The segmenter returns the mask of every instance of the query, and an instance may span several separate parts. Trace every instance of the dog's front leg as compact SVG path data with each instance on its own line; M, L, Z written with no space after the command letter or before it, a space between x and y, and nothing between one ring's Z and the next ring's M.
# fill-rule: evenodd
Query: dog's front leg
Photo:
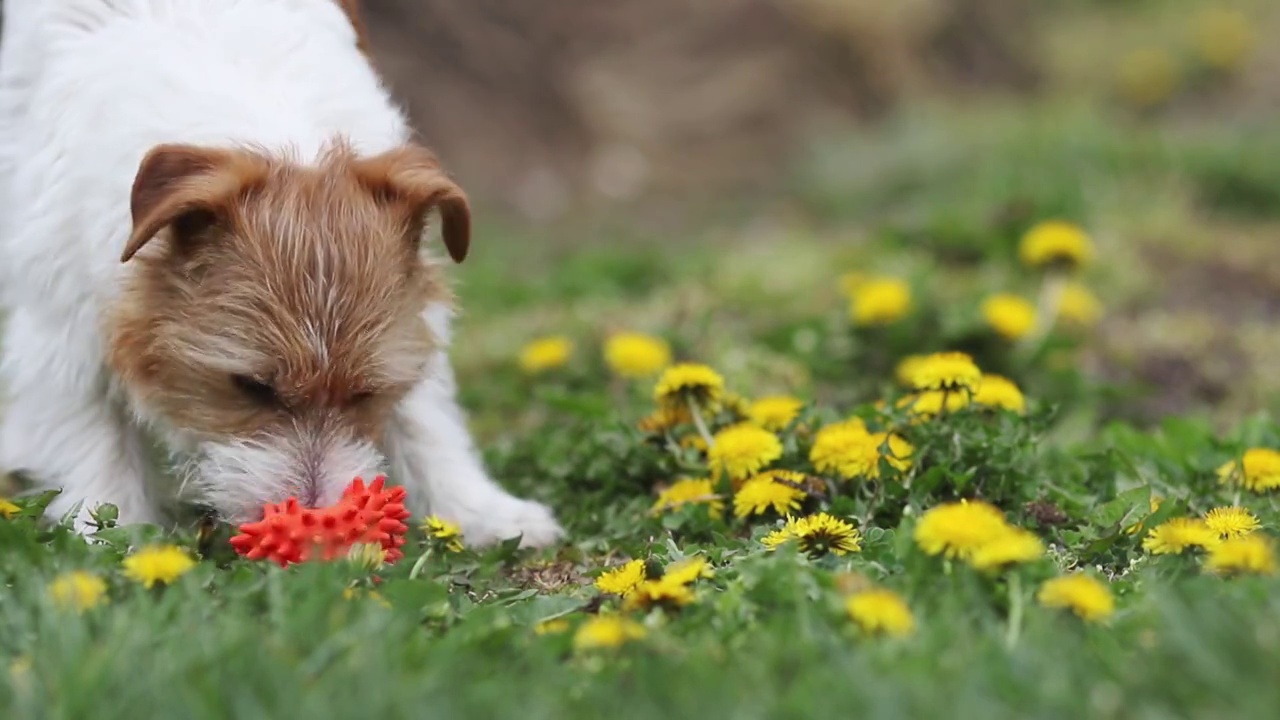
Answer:
M411 507L419 514L431 513L458 524L468 544L486 545L521 535L521 547L540 547L555 543L564 534L550 509L539 503L512 496L491 479L484 467L465 424L464 415L456 403L452 371L447 356L441 351L435 356L429 376L408 395L395 414L387 439L387 452L393 478L406 486Z
M155 507L146 495L144 447L138 429L107 396L101 364L77 344L85 337L39 318L35 312L19 307L8 317L0 373L7 395L0 424L0 468L28 473L41 487L63 491L48 508L48 515L56 520L79 506L74 525L79 532L91 531L89 512L105 502L118 506L120 523L156 522Z

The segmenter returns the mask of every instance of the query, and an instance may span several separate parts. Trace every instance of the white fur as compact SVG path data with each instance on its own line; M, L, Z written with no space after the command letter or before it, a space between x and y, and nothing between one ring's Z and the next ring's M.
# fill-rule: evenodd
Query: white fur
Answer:
M145 458L144 431L153 431L190 472L190 490L231 515L299 489L298 450L309 441L303 436L215 445L187 438L134 400L104 366L101 310L113 301L125 269L119 258L130 228L129 193L139 162L158 143L253 144L312 159L338 134L366 155L390 149L409 137L406 121L355 46L355 33L336 3L325 0L6 0L0 66L0 301L7 316L0 373L7 396L0 432L0 469L25 470L41 482L64 491L50 511L56 515L78 510L77 525L83 529L87 509L108 501L119 506L123 522L156 521L160 517ZM432 360L433 372L398 409L382 453L340 437L328 438L309 471L334 479L390 466L392 479L405 484L416 512L433 512L460 524L469 542L481 543L522 535L525 545L542 545L563 535L547 507L511 496L488 477L457 407L449 360L443 352ZM449 337L449 311L432 306L425 317L442 342ZM332 500L337 483L330 479L319 489L321 502Z
M368 480L385 471L385 460L380 451L369 443L352 439L322 426L300 425L288 434L275 437L238 439L230 442L199 442L194 452L186 454L187 460L185 484L207 503L220 509L225 518L236 523L255 519L265 503L278 502L282 496L293 496L306 506L325 506L336 502L351 479L358 476Z

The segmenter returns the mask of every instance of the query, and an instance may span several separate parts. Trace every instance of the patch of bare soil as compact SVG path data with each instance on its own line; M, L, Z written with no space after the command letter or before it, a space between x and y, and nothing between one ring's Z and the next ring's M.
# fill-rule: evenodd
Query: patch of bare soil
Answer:
M1122 309L1106 321L1095 360L1104 378L1133 392L1116 414L1140 422L1152 422L1170 415L1207 410L1210 415L1229 417L1270 408L1280 394L1277 373L1271 371L1280 348L1280 263L1260 261L1267 254L1253 251L1263 245L1269 247L1273 240L1261 239L1256 242L1243 241L1222 252L1193 252L1166 247L1144 247L1144 272L1155 278L1156 292L1138 306Z
M779 169L797 145L817 128L878 117L913 92L997 87L1026 90L1035 86L1031 4L1016 0L903 0L893 3L865 0L641 0L529 2L525 0L366 0L365 13L378 62L427 138L470 188L533 217L552 217L584 196L630 201L661 189L667 195L772 186L782 178Z

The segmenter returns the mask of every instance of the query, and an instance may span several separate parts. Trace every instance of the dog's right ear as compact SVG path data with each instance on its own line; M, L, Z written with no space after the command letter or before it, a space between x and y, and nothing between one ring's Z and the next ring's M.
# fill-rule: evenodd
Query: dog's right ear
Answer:
M125 263L166 228L171 228L174 241L179 243L202 234L203 230L223 219L225 212L238 197L265 178L267 173L266 165L250 153L185 145L166 144L152 148L141 161L131 192L132 231L120 259Z

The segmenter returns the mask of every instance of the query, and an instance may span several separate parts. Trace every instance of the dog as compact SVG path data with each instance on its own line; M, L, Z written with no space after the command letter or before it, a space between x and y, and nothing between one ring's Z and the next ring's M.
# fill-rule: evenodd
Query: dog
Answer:
M162 523L166 495L196 501L232 523L257 519L264 504L294 496L307 506L332 504L354 478L384 473L407 489L412 511L457 522L467 542L478 546L519 537L523 547L547 546L565 535L548 506L510 495L488 475L455 398L455 379L448 355L454 302L427 218L438 215L444 251L456 263L470 251L471 219L468 197L415 135L372 63L356 0L5 0L0 55L0 297L4 318L0 465L61 491L49 508L51 518L69 518L81 532L92 531L96 506L114 503L121 523ZM151 445L167 450L171 463L149 463Z

